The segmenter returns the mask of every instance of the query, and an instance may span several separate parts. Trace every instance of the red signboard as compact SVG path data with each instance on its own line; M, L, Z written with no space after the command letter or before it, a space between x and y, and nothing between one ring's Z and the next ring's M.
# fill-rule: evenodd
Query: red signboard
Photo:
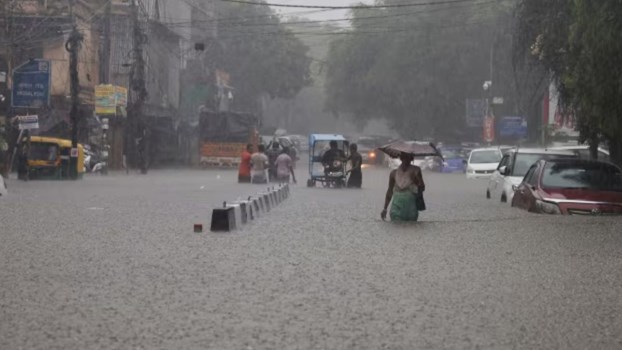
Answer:
M239 158L246 147L246 143L204 143L201 148L201 156L208 157L220 157L235 158Z
M484 119L483 136L484 141L490 143L494 141L495 137L494 119L495 118L488 116Z

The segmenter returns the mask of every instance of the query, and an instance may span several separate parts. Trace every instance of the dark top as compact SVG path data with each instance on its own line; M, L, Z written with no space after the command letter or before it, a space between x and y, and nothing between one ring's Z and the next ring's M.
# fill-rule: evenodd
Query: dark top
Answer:
M350 155L350 159L352 168L352 171L359 171L361 170L362 162L362 157L360 153L356 152L355 152Z
M324 154L322 158L322 163L326 165L326 164L331 165L332 162L337 159L345 159L345 154L342 150L338 149L332 149L332 148L327 151Z

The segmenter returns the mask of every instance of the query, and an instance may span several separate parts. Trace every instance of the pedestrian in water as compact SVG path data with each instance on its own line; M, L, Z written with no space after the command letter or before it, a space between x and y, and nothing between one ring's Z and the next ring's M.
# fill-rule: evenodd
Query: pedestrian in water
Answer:
M266 174L269 165L268 158L265 154L265 147L262 143L258 147L258 152L252 154L251 159L251 182L255 184L266 184L268 181Z
M249 143L246 147L240 158L240 166L238 170L238 183L247 183L251 182L251 157L253 153L253 146Z
M269 182L276 182L277 178L276 160L281 153L282 153L280 149L280 145L278 141L274 140L271 145L270 149L265 152L268 158L269 164L268 172L269 176Z
M387 214L387 208L391 203L390 217L392 221L417 221L419 212L417 205L417 196L423 193L425 186L422 176L421 169L417 166L411 164L414 158L411 154L405 153L400 154L401 165L390 173L389 185L385 198L384 208L381 214L381 218L385 221Z
M276 169L277 181L283 183L290 183L290 174L294 184L296 184L296 179L293 168L293 163L292 159L289 154L289 149L286 147L284 147L281 153L277 158L275 162Z
M362 188L362 157L360 153L358 153L358 148L356 143L350 144L350 155L349 159L351 163L351 168L352 169L348 170L349 174L347 185L348 188Z
M18 159L18 179L25 181L28 181L30 176L29 173L29 167L28 163L30 150L29 145L29 136L26 130L26 136L20 141Z
M241 183L251 183L251 158L253 151L253 144L248 144L244 150L241 155L241 159L239 167L238 182Z

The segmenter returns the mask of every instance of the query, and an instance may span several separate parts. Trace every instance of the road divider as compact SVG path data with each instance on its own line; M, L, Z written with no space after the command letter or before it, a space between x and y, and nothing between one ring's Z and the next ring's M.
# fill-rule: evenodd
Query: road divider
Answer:
M288 184L281 184L281 185L270 187L266 190L249 197L245 200L237 199L239 200L228 202L223 202L223 207L213 209L212 213L211 232L229 232L235 230L243 225L247 224L264 216L274 208L289 198L290 190Z

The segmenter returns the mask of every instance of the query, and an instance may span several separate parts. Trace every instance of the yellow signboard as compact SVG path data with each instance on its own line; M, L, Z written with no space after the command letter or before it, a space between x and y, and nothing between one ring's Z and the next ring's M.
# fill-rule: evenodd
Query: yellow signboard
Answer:
M99 85L95 87L95 111L97 115L117 115L117 107L127 107L127 89L123 87L111 85Z

